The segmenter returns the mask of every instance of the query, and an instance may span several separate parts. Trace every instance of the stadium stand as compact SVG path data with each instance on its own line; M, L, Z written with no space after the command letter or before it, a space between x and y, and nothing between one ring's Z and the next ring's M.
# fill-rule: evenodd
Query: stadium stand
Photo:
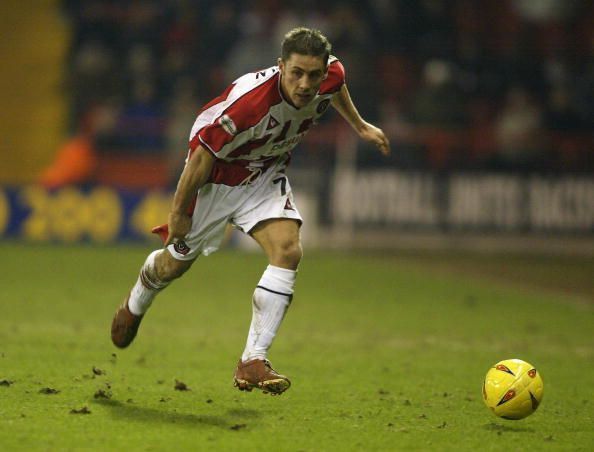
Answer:
M441 171L454 169L518 171L593 171L594 137L594 5L591 1L485 0L359 1L299 2L274 0L205 2L140 0L128 2L109 0L65 1L62 7L72 33L66 61L71 133L76 134L81 117L96 116L94 136L100 163L95 177L102 183L167 186L173 184L186 147L185 142L195 111L241 73L274 64L277 46L285 30L300 24L321 28L329 37L346 68L349 86L363 114L384 126L398 152L387 163L393 167ZM295 159L295 166L329 165L333 158L312 158L312 151ZM360 153L359 165L370 167L387 164L369 153ZM137 178L128 181L126 166L137 167ZM334 134L332 118L324 133Z

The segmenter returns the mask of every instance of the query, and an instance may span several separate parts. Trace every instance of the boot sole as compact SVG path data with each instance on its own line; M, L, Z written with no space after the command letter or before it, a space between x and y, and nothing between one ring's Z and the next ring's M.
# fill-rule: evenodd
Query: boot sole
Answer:
M279 395L285 392L290 386L290 381L283 379L278 379L268 380L254 385L245 380L234 378L234 386L243 391L251 392L255 388L261 390L264 394Z

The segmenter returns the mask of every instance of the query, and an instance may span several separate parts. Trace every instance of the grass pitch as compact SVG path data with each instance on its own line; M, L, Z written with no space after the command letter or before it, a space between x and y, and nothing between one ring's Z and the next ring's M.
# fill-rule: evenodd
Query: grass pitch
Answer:
M185 277L175 283L155 301L133 346L123 352L110 345L109 330L112 314L130 288L149 247L57 247L0 243L0 450L255 450L259 451L398 450L594 450L594 259L434 253L393 255L306 254L300 271L295 299L269 356L277 369L291 377L294 386L281 397L239 392L232 387L232 371L244 345L251 314L250 297L266 263L263 256L226 252L200 259ZM505 421L492 416L481 400L481 382L490 364L513 356L529 361L541 371L545 385L543 404L533 416L521 421Z

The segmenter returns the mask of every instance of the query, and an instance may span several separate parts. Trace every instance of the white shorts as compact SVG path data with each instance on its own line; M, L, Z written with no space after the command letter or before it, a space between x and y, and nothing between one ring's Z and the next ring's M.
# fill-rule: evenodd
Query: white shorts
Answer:
M262 174L251 184L232 187L218 184L207 184L198 191L196 205L193 213L191 230L185 237L183 242L169 245L167 249L176 260L192 260L201 254L206 256L218 250L223 239L228 222L244 233L249 233L257 224L265 220L276 218L287 218L296 220L301 224L302 218L295 204L291 188L286 175L273 167Z

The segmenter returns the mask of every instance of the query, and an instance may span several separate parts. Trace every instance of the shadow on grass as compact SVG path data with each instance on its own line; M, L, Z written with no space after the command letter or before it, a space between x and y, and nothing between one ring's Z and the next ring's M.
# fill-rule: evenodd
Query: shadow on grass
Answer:
M126 420L157 423L161 424L166 423L184 426L212 426L227 429L236 429L237 425L237 416L248 418L253 421L261 415L258 411L249 409L236 409L229 410L229 417L186 413L180 413L148 407L139 406L111 399L107 400L102 399L100 400L92 400L91 402L111 409L111 413L116 417Z
M484 425L484 429L491 431L500 432L534 432L534 430L530 428L523 427L517 424L511 425L503 425L492 422Z

